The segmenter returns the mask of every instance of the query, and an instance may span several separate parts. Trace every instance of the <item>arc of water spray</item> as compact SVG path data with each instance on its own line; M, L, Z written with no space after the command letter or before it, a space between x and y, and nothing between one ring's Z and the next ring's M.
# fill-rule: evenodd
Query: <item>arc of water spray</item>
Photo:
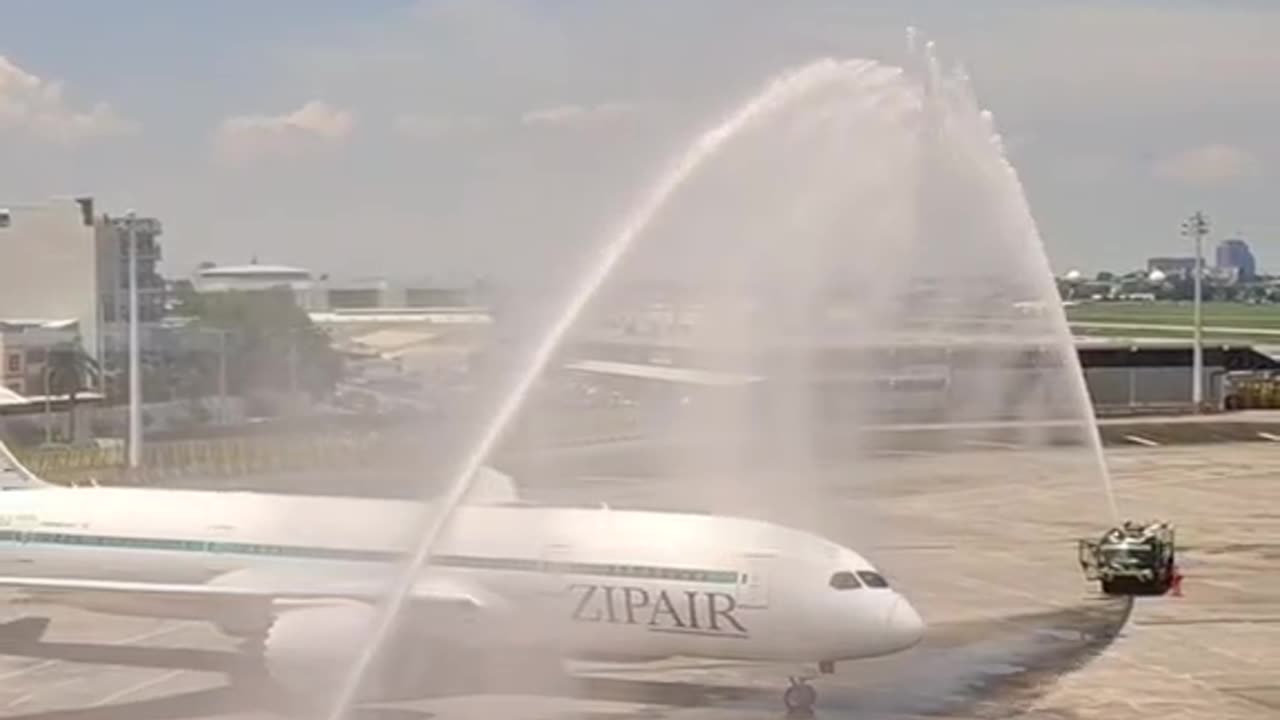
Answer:
M373 661L413 585L419 569L428 562L437 539L468 490L470 483L522 406L525 398L580 314L628 250L637 235L644 230L673 193L728 140L755 121L786 105L790 101L833 80L847 78L875 65L869 61L839 61L824 58L779 77L721 123L704 132L664 175L631 213L574 290L557 320L537 345L528 369L518 376L493 417L467 455L441 503L434 510L375 621L373 631L341 687L327 720L342 720L350 708Z
M1073 389L1084 415L1088 442L1103 483L1103 489L1112 521L1118 525L1122 519L1094 410L1065 310L1059 302L1052 313L1053 331L1060 339L1065 362L1072 379ZM1021 225L1026 228L1040 252L1035 254L1039 265L1037 276L1046 280L1042 287L1046 296L1057 297L1057 290L1051 282L1052 272L1037 225L1027 202L1017 170L1008 160L1001 135L996 129L993 114L988 110L979 108L972 91L971 78L961 66L954 70L954 80L964 94L962 101L977 113L983 131L997 151L997 161L1001 169L1017 187L1015 212ZM942 67L938 59L934 42L928 39L923 46L923 78L926 100L937 103L944 88ZM910 26L907 30L907 41L909 52L914 55L918 52L919 35L916 28Z

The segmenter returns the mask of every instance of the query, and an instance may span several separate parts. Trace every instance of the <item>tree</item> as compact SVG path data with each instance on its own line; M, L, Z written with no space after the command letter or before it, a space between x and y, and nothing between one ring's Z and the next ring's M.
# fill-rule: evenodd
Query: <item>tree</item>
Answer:
M46 395L68 395L69 436L73 442L76 435L76 403L78 394L95 386L101 376L101 370L96 360L88 354L78 342L66 342L50 348L46 361Z
M186 317L195 317L200 315L202 296L195 290L192 281L183 279L175 281L173 288L173 295L175 302L172 312L175 316Z
M329 337L311 321L309 315L297 305L291 291L283 289L274 290L201 294L190 306L196 319L196 327L227 333L228 383L238 394L295 387L313 395L324 395L331 391L341 375L341 358L333 348Z

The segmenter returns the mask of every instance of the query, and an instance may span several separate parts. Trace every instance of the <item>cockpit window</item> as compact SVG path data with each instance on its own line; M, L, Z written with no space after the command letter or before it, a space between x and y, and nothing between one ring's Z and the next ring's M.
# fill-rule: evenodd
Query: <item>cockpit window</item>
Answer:
M833 574L830 580L830 586L837 590L842 590L855 589L861 587L861 584L853 572L845 571L841 571Z
M875 572L869 571L858 571L857 575L868 588L886 588L890 585L883 576Z

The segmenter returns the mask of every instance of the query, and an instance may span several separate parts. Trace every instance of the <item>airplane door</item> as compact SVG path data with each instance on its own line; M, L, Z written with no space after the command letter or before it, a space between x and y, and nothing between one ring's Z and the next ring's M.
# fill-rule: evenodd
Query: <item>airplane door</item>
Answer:
M752 609L761 609L769 607L769 578L774 556L765 554L745 555L742 570L739 574L736 596L738 607Z

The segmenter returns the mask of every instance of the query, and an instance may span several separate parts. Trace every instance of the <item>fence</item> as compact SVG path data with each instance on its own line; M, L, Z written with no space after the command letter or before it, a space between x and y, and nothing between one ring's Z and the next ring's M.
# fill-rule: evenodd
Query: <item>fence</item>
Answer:
M417 427L335 430L176 440L150 441L144 445L139 469L131 472L126 467L124 446L14 449L19 459L37 475L60 483L149 484L189 477L230 477L315 470L365 470L391 466L423 451L423 430ZM642 433L640 422L632 414L592 412L563 423L526 423L512 432L506 444L519 450L610 442L633 438Z
M1192 407L1192 369L1185 367L1099 367L1084 369L1084 376L1093 404L1099 414L1128 410L1153 410ZM1203 401L1209 407L1221 407L1223 400L1223 370L1219 368L1205 368L1203 384Z
M143 483L152 483L167 478L199 476L222 477L328 468L363 467L383 456L386 439L372 433L331 433L310 435L224 438L150 443L144 447L139 470L130 473L126 467L123 447L49 448L16 452L19 459L36 474L56 482Z

